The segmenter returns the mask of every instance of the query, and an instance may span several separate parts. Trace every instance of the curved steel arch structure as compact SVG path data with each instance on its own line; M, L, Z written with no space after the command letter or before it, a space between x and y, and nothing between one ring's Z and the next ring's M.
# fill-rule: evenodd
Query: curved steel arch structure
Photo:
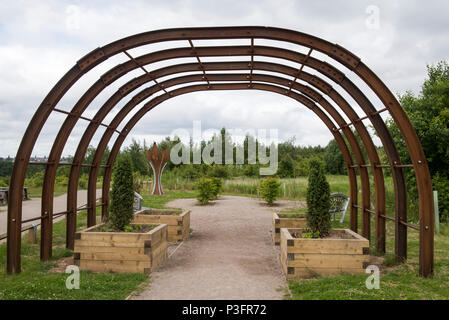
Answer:
M54 216L67 215L67 247L73 249L76 226L78 180L86 151L99 126L107 127L95 152L89 176L87 209L89 226L96 224L96 183L105 149L114 133L118 133L106 164L102 190L102 218L108 217L109 189L113 164L123 142L136 123L148 112L161 103L171 98L192 92L214 90L262 90L287 96L306 106L320 118L335 138L343 154L349 176L351 204L350 226L352 230L357 231L359 209L362 217L362 235L370 239L371 215L375 216L375 248L381 253L385 252L385 220L392 220L395 224L395 257L400 263L407 258L407 227L420 231L420 263L419 274L426 277L433 275L433 209L431 181L426 159L417 135L405 113L394 96L380 79L355 55L338 45L313 36L291 30L267 27L215 27L168 29L142 33L119 40L92 51L76 63L59 81L47 95L32 118L19 147L12 172L8 208L7 273L21 273L22 189L32 150L43 126L52 112L63 113L67 116L56 137L46 165L42 196L42 213L37 219L41 219L41 260L48 260L52 254L52 225ZM81 139L71 164L66 212L53 213L53 195L56 172L67 139L79 118L90 122ZM107 59L120 53L125 53L129 59L106 72L87 90L70 111L55 108L59 101L82 76ZM403 167L412 167L415 172L419 197L419 227L407 223L406 190ZM82 115L89 105L106 87L135 69L142 69L144 74L125 83L105 102L91 120ZM313 50L325 54L351 71L367 84L385 106L377 110L363 92L335 66L312 57ZM392 138L380 114L388 111L397 125L407 145L412 164L402 164ZM152 52L135 58L126 51L147 44L184 40L189 46ZM387 216L385 206L385 190L383 168L391 168L395 194L395 217ZM381 164L377 150L363 122L369 118L382 143L390 164ZM305 54L276 47L254 45L257 39L282 41L306 47L310 50ZM194 47L193 40L228 40L248 38L248 46L227 45ZM143 85L150 82L155 83L133 95L109 124L102 123L104 119L117 104ZM198 63L172 64L166 67L148 72L145 66L156 62L195 57ZM254 57L267 57L296 62L302 66L298 70L284 64L263 61L254 61ZM360 117L335 88L346 91L366 114ZM201 57L224 57L248 56L251 60L202 62ZM124 126L122 131L117 130L127 115L142 102L145 102ZM374 180L375 208L371 208L371 197L369 167ZM359 171L363 202L358 205L357 173ZM324 78L309 73L302 69L306 66L319 72ZM354 127L361 140L361 147L350 126ZM362 150L362 146L370 160L367 164ZM349 124L343 119L341 111L350 120ZM170 76L165 82L159 78Z

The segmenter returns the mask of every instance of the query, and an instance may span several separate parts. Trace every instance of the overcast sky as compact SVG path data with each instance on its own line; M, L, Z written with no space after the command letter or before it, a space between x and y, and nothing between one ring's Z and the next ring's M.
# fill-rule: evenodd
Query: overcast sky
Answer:
M206 0L176 1L30 1L0 0L0 113L1 143L0 156L14 156L30 119L44 97L59 79L81 57L93 49L126 36L146 31L174 27L259 25L288 28L311 34L346 47L358 56L397 94L410 90L417 93L426 73L426 65L448 59L449 2L445 1L319 1L269 0L247 1ZM270 93L253 91L235 92L195 92L172 99L162 104L146 115L134 129L125 144L129 144L131 137L149 142L160 139L179 127L191 130L193 121L202 120L202 128L278 129L280 141L295 136L297 145L326 145L331 136L327 129L313 113L293 100ZM127 60L125 54L113 58L70 90L57 106L69 111L82 93L103 73L114 65ZM47 154L64 118L60 115L50 117L32 154L41 156ZM96 98L85 112L88 117L93 117L95 112L117 87L133 77L141 75L142 70L136 70ZM63 155L73 154L87 122L80 120L70 137ZM151 46L129 51L136 56L163 47ZM95 135L92 145L96 146L103 129ZM107 119L107 123L124 103L120 103ZM313 57L329 61L326 57L314 52ZM149 70L160 68L162 64L148 65ZM256 40L256 44L277 45L270 43ZM380 102L373 99L376 108L381 109ZM351 71L343 70L352 79ZM175 46L187 46L187 42Z

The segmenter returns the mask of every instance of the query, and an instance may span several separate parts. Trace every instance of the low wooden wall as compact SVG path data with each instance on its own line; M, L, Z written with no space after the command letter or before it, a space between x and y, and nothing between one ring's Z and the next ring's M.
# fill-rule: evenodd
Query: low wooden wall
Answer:
M350 236L350 239L325 239L293 238L290 232L299 231L303 229L292 229L282 228L280 246L282 267L284 272L289 279L310 277L316 275L324 275L344 273L364 273L369 260L369 241L356 233L348 229L333 229L333 232L343 232Z
M165 209L146 209L139 211L134 214L133 223L139 224L140 223L146 223L155 224L162 223L168 225L168 236L167 238L168 242L174 242L181 241L187 238L190 232L190 210L184 211L178 215L174 214L179 212L179 210ZM152 211L154 214L145 214L144 211ZM165 214L156 214L159 212ZM167 213L174 213L171 215Z
M168 229L166 224L161 224L147 233L109 232L89 232L89 230L99 227L99 225L94 226L76 234L74 253L74 258L75 264L79 266L81 270L89 270L93 272L143 273L148 274L160 265L167 257L167 231Z
M305 214L298 214L298 218L286 218L287 215L293 215L290 213L274 212L272 220L272 238L275 245L280 245L280 228L305 228L307 224L306 218L302 216Z

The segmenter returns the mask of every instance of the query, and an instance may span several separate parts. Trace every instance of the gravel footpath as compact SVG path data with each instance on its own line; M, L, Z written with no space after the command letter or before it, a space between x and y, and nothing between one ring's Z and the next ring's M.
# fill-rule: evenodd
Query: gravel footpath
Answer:
M172 207L178 207L191 210L191 227L194 233L174 251L173 246L169 252L170 257L152 274L152 279L149 287L139 294L130 299L226 299L283 299L286 288L285 278L282 272L279 260L279 250L273 246L271 236L272 212L277 209L288 207L304 207L303 203L292 201L277 201L275 207L267 207L261 200L244 197L224 196L208 205L199 207L196 199L178 199L166 205Z

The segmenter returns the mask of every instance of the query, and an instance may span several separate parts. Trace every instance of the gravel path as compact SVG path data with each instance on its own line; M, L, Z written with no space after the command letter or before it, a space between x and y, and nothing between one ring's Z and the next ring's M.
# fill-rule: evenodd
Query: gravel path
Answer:
M152 275L150 286L133 299L244 299L282 299L286 289L286 282L280 266L278 249L273 246L271 238L272 211L284 207L303 207L302 203L291 201L277 201L277 206L271 208L266 206L261 200L234 196L224 196L210 205L199 206L196 199L179 199L166 204L171 207L179 207L191 210L191 227L193 231L190 237L179 246L172 254Z

